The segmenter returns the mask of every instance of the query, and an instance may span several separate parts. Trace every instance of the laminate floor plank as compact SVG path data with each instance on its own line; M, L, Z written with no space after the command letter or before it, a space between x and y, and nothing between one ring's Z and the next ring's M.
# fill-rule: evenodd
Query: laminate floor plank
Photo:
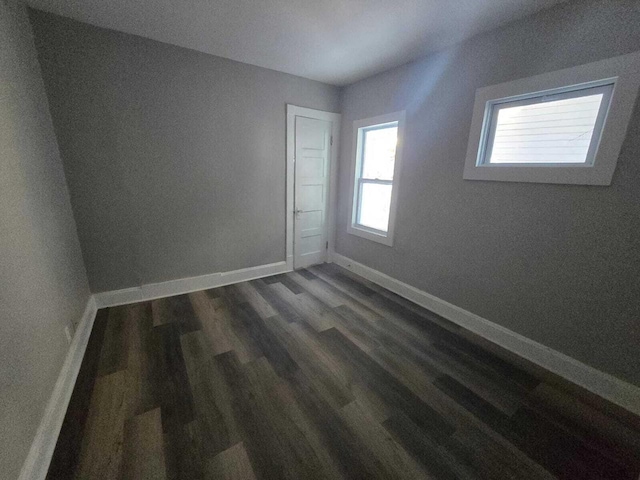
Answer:
M237 355L241 363L247 363L255 360L264 354L261 349L257 338L251 335L250 329L246 328L251 324L242 320L245 315L239 315L243 310L238 306L234 306L228 310L224 309L224 325L228 325L229 337L234 346L233 350Z
M542 412L570 431L581 437L594 448L612 457L628 463L640 472L640 457L636 456L640 448L640 439L633 429L617 420L613 420L604 413L582 402L578 398L560 390L557 387L542 383L526 397L527 405L530 409Z
M333 264L322 264L312 268L334 278L342 284L346 286L346 288L352 292L356 292L365 296L371 296L375 294L375 290L368 286L367 281L363 279L359 281L352 278L347 271Z
M354 370L354 374L360 374L365 382L384 399L386 403L402 410L420 426L430 430L436 435L443 438L451 434L454 429L446 420L424 402L400 381L385 370L339 332L333 328L322 333L326 346Z
M153 352L156 347L153 337L153 325L151 305L147 302L133 305L127 306L125 319L126 323L125 334L127 339L128 351L127 368L129 388L128 398L133 415L142 414L160 406L160 397L161 393L158 388L158 384L162 377Z
M329 405L304 375L298 374L290 383L297 401L316 429L319 433L322 443L338 465L343 476L348 479L367 479L390 478L388 473L366 445L359 441L357 436L348 427L338 412Z
M193 332L181 337L190 387L193 393L195 422L193 430L198 443L201 456L205 458L210 458L229 448L241 440L232 416L224 383L220 381L220 375L213 364L213 356L206 354L203 349L202 332Z
M506 382L499 382L494 378L486 374L474 364L469 364L460 360L460 356L456 357L441 354L437 349L432 349L429 354L440 371L461 383L467 388L500 410L507 415L513 415L524 403L520 395L504 385Z
M352 289L353 279L349 285L345 285L335 278L319 270L317 279L322 288L344 298L343 304L348 307L361 317L367 320L380 332L384 331L408 345L418 345L418 348L424 348L438 338L433 332L440 333L445 332L449 335L448 331L424 321L420 321L417 326L409 322L390 308L381 308L379 304L374 301L375 292L370 295L364 295L356 289Z
M333 311L314 298L303 292L299 294L294 294L280 283L270 284L269 288L281 301L285 302L293 308L296 313L295 317L295 321L300 321L308 324L318 331L326 330L336 325Z
M283 278L281 283L295 294L297 295L303 293L304 289L291 279L288 274L283 274Z
M98 369L98 376L102 376L126 369L128 352L128 348L126 334L126 318L127 306L120 306L109 309L107 323L103 341Z
M246 303L239 306L233 311L234 317L239 319L244 326L249 336L255 341L262 353L271 363L278 374L285 378L293 373L299 368L297 364L284 346L282 341L270 330L266 327L265 322L249 304Z
M224 377L232 392L233 398L234 415L241 428L244 443L257 478L263 479L280 478L286 479L307 478L320 478L320 468L312 449L293 422L288 418L276 401L275 395L269 395L269 386L273 384L273 377L268 374L259 374L258 366L253 362L242 366L232 354L223 354L216 357L222 367Z
M279 296L270 286L276 283L266 284L264 280L260 279L249 282L252 287L269 303L273 309L277 313L288 322L300 321L301 317L295 307Z
M334 305L333 312L339 318L333 317L333 325L361 348L368 351L375 346L376 341L384 342L386 345L399 344L397 323L393 322L393 316L389 319L382 316L377 312L368 307L369 300L362 297L358 300L346 296L332 285L315 276L318 282L306 282L315 286L308 291L313 291L320 301L328 308ZM418 342L418 337L411 337L412 344ZM298 280L304 284L304 280ZM406 335L403 340L407 340ZM426 345L422 342L421 346Z
M293 281L285 274L280 274L268 278L264 280L268 284L280 283L281 284L288 289L294 294L298 294L303 292L303 289L297 283Z
M166 476L170 480L186 480L190 479L201 480L205 478L205 466L199 449L199 445L192 424L182 424L172 417L165 421L163 417L163 446L165 457Z
M141 478L152 480L166 480L166 471L162 438L162 427L160 409L157 408L126 420L124 428L123 463L122 479Z
M381 343L377 338L375 327L372 326L370 321L364 317L357 314L348 305L343 305L334 309L339 318L338 324L349 332L349 338L355 338L357 341L357 345L365 345L364 350L368 352L381 347Z
M257 291L251 284L245 282L237 285L238 288L245 298L258 313L261 317L265 319L276 315L277 313L271 306Z
M207 477L212 479L227 480L256 480L250 461L242 442L240 442L217 455L215 458L208 462L207 473Z
M161 402L163 425L170 424L186 425L194 419L193 397L189 382L185 361L180 340L179 328L174 324L167 324L154 328L156 336L156 360L158 367L163 373L160 379Z
M443 448L455 458L454 468L459 476L463 476L468 472L472 472L472 477L485 480L502 479L518 480L523 479L548 480L556 477L543 467L518 450L507 448L501 442L481 429L469 427L458 430L443 444Z
M579 391L550 374L496 347L427 310L336 265L323 265L257 280L99 311L57 444L47 478L207 480L324 479L562 479L637 480L640 473L640 420Z
M316 278L317 278L313 273L306 269L302 269L292 273L298 273L306 279L309 280L313 280Z
M318 462L322 469L322 473L321 478L332 479L345 479L337 460L326 447L321 433L311 420L305 413L297 401L291 385L287 382L280 382L271 392L278 397L279 403L288 417L296 426L304 436L316 456ZM302 371L297 375L304 375Z
M307 326L299 324L288 324L278 316L273 316L264 323L280 340L300 369L311 379L318 389L326 395L326 399L333 405L340 407L354 400L354 398L349 389L349 378L341 368L340 364L333 362L329 356L315 348L317 344Z
M307 292L326 304L328 306L332 308L342 305L345 301L343 297L323 287L320 281L317 277L306 270L299 271L293 272L287 274L292 280L296 282ZM305 276L301 274L306 271L309 275Z
M196 316L188 295L179 295L152 301L152 306L154 321L154 326L157 326L172 323L177 324L182 333L200 329L200 324Z
M409 454L413 456L415 460L421 463L425 468L429 472L436 478L444 480L453 480L459 478L455 472L455 468L449 465L449 456L443 455L441 446L435 442L409 419L403 412L396 411L383 422L382 424L397 442L404 447Z
M376 459L380 462L382 469L389 472L389 478L403 478L424 479L433 478L415 460L409 453L396 442L389 433L380 423L376 422L374 417L355 400L341 409L341 416L346 424L355 434L361 443L365 445Z
M502 378L507 379L514 385L528 391L537 387L542 381L530 373L515 365L510 364L506 361L497 357L496 355L481 348L464 339L453 341L449 339L449 345L440 345L436 342L435 347L441 350L449 349L451 356L470 357L473 362L494 373Z
M233 335L228 317L228 310L224 308L215 309L210 297L204 292L197 292L189 294L195 313L199 319L202 325L202 329L206 334L212 355L216 355L234 349L234 342Z
M83 436L78 462L74 475L75 479L90 479L99 478L109 480L119 478L122 465L122 450L124 435L124 425L129 413L129 407L126 394L127 376L126 370L122 370L100 377L96 381L89 410L89 415Z

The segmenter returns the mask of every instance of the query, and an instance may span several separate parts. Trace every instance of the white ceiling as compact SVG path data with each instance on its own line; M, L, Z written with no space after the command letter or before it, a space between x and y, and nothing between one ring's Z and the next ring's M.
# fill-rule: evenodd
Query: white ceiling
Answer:
M95 25L134 34L227 58L337 85L345 85L455 43L470 36L559 3L564 0L27 0L30 6Z

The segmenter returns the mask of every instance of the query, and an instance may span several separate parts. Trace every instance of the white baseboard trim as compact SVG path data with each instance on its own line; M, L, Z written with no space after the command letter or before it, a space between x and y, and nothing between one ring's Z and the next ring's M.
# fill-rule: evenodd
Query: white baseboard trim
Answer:
M68 406L82 362L92 329L97 312L97 306L93 297L91 296L76 330L63 365L28 454L20 473L19 480L38 480L45 479Z
M56 444L88 343L98 309L100 308L144 301L242 282L290 271L286 261L271 264L224 272L146 285L140 287L93 294L89 299L86 308L75 333L70 347L28 454L20 473L19 480L40 480L46 477Z
M96 293L94 295L98 308L109 307L145 301L207 289L214 288L291 271L286 261L274 263L232 271L216 273L199 276L143 285L139 287Z
M147 285L141 287L100 293L90 297L71 344L66 358L20 474L19 480L38 480L45 479L90 336L98 308L133 303L237 283L290 271L285 261L271 264L231 271ZM499 325L337 253L332 251L329 260L431 311L577 385L635 414L640 416L640 388L594 368Z
M635 414L640 416L640 388L611 375L596 369L566 355L470 312L391 277L383 273L334 252L332 256L333 262L439 315L545 369Z

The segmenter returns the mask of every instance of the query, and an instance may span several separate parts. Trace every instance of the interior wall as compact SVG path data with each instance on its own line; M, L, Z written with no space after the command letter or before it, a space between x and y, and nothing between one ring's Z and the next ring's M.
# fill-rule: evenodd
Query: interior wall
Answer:
M107 30L31 9L30 16L70 192L92 292L98 292L285 261L285 132L287 103L328 111L339 110L339 88L111 30Z
M640 50L640 3L634 0L569 2L513 23L442 52L351 85L342 91L342 135L336 252L353 259L606 372L640 385L640 151L640 109L637 105L610 187L512 183L462 180L476 88L492 85ZM348 234L350 164L354 150L352 121L405 109L407 116L397 210L395 242L392 248Z
M20 2L0 1L0 333L0 477L17 478L41 419L68 350L64 329L68 322L80 320L90 295L66 185L26 11Z

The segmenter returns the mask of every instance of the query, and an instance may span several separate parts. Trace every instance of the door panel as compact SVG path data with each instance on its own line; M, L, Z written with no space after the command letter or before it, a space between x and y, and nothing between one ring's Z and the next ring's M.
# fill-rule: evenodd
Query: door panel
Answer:
M294 250L294 268L304 268L311 265L324 262L326 258L327 223L329 173L329 160L331 129L331 122L303 117L296 115L295 124L295 181Z

